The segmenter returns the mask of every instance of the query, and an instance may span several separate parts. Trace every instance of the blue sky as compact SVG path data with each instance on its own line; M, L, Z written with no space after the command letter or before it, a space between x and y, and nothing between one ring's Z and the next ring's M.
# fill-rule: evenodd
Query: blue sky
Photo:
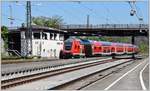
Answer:
M51 17L55 15L62 16L63 19L66 24L86 24L86 16L89 15L90 17L90 24L107 24L105 23L114 24L135 24L139 23L139 22L136 16L130 16L130 11L131 9L130 4L124 1L120 2L101 2L103 1L95 2L80 2L82 3L74 2L56 2L42 1L44 2L36 1L32 1L32 16L44 16ZM16 2L4 1L2 3L2 25L10 26L10 22L8 19L8 18L10 15L9 9L9 5L13 6L12 7L12 15L15 20L13 22L13 26L19 26L22 24L20 23L26 22L26 12L25 8L26 2L21 1L17 3ZM139 1L141 2L136 2L137 10L137 12L139 16L143 16L144 20L144 23L148 23L148 2L146 1Z

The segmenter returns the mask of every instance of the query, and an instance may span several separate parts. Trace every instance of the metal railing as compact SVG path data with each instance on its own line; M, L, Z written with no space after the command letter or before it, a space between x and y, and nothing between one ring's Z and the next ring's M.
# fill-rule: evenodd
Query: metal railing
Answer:
M148 24L105 24L91 25L87 25L89 26L82 24L84 25L73 24L69 24L71 25L62 25L61 24L60 29L77 29L80 28L80 29L84 28L82 29L87 28L111 28L115 29L118 28L124 28L128 29L131 28L129 29L133 28L137 28L135 29L140 28L145 28L143 29L147 28L148 29L149 28Z
M21 53L20 53L16 50L7 49L8 52L12 52L18 56L19 57L21 57Z

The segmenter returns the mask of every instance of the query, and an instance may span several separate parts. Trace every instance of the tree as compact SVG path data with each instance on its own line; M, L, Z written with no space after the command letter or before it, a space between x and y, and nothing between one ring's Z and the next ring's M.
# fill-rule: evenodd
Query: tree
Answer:
M149 50L149 45L144 42L141 42L139 45L140 52L143 53L148 53L149 52L148 48Z
M8 28L6 26L2 26L1 29L1 37L3 38L4 42L4 47L7 48L8 48Z
M62 17L60 16L46 17L41 16L39 17L32 17L32 22L36 24L37 25L48 27L57 28L59 28L60 25L64 24Z

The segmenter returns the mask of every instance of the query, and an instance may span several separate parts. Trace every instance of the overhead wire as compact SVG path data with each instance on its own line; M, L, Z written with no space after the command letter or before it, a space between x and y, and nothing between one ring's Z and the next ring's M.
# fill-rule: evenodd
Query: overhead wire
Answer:
M14 20L21 21L25 21L22 19L18 18L14 18ZM2 13L0 13L4 16L9 17L9 15Z
M80 18L71 12L63 8L62 7L60 11L60 9L56 9L59 10L61 13L62 11L65 15L67 11L69 14L67 15L70 15L74 20L74 16L76 19L75 20L81 21L81 18ZM43 13L44 12L46 14L50 12L45 11L47 12L43 11L39 10L41 9L36 8L35 9L41 13L42 12ZM42 6L44 6L43 4Z
M115 17L115 16L113 16L113 14L111 14L111 12L109 8L107 8L108 11L107 13L108 13L108 15L110 15L109 17L112 17L112 19L115 19L115 20L117 23L120 23L120 21L118 20L118 18ZM110 14L111 14L111 15Z
M118 20L118 18L116 18L116 16L113 16L113 14L111 14L111 10L109 9L109 7L107 7L107 8L103 7L104 9L106 9L107 12L106 12L106 15L108 15L108 17L113 17L111 19L115 19L115 20L117 23L120 23L120 21ZM110 14L111 14L111 15Z
M144 23L144 21L143 21L143 17L140 17L137 12L139 12L136 5L135 2L133 2L133 5L131 4L131 1L128 1L129 5L130 5L131 9L134 9L135 10L135 13L134 13L136 15L137 18L140 23ZM135 5L133 6L133 5ZM134 7L135 6L135 7ZM141 19L142 19L142 20ZM142 21L142 22L141 21Z
M81 7L83 7L87 9L94 14L98 15L96 14L97 12L96 11L84 5L81 5ZM96 16L99 17L101 19L106 19L106 17L102 16L104 17L100 16ZM114 23L113 22L109 20L110 23ZM80 2L79 4L81 4Z
M137 14L139 14L139 18L142 18L142 23L144 23L144 20L143 15L139 7L136 7L138 6L134 3L136 10L137 10Z

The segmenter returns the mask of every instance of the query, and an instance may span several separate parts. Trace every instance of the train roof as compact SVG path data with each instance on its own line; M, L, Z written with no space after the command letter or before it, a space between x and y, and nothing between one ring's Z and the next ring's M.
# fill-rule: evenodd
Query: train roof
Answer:
M124 43L118 43L114 42L115 45L120 46L124 46Z
M80 41L81 40L74 37L71 37L66 40L64 41L67 42L71 42L75 40L76 40Z
M101 43L101 45L106 46L111 46L112 44L112 42L101 41L98 43Z
M80 39L80 43L83 44L91 44L91 41L89 40L84 39Z

